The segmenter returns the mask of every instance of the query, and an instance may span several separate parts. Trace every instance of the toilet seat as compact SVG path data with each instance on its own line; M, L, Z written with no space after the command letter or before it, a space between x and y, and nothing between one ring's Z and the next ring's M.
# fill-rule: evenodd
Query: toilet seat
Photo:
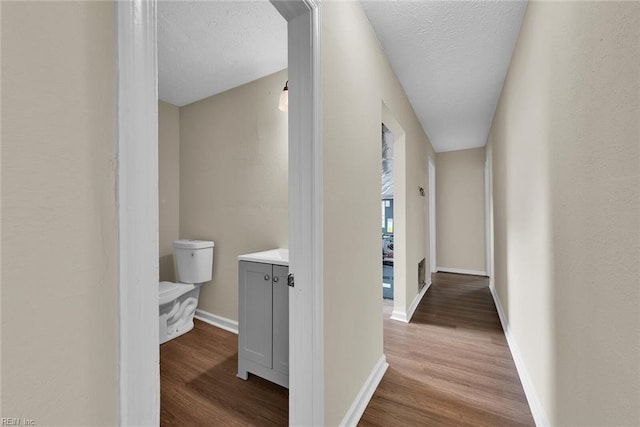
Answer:
M159 282L159 304L161 305L173 302L183 295L197 287L198 286L194 284L176 283L164 281L165 282Z

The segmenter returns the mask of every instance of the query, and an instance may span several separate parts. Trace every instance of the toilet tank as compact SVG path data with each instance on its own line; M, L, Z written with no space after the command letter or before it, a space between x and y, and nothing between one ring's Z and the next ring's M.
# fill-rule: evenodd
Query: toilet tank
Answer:
M173 243L174 255L176 260L177 276L179 283L195 284L207 282L212 279L213 257L214 241L188 240L175 240Z

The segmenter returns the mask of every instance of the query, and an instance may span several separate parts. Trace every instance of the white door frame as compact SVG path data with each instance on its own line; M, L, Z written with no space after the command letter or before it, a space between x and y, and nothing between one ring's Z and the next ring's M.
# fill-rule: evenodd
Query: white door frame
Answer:
M489 158L488 156L484 163L484 234L485 266L485 270L487 273L490 278L493 273L491 270L491 260L492 256L491 251L491 181Z
M429 265L430 273L435 273L437 270L436 261L436 180L435 159L429 156L428 167L429 191L429 245L430 263Z
M134 0L117 2L118 84L117 198L118 206L119 258L119 423L124 426L159 426L160 383L159 374L159 315L157 282L159 277L158 242L158 182L156 5L155 1Z
M321 13L319 0L269 0L288 22L289 136L289 240L290 258L289 269L295 276L295 287L290 289L289 302L290 336L289 393L289 425L324 426L323 268L322 127L322 103L320 39Z
M492 261L493 256L492 251L492 240L493 236L492 223L492 196L491 173L491 157L487 154L484 167L484 180L485 202L485 253L486 275L491 278L493 274Z
M158 273L157 50L156 25L156 0L130 0L117 3L118 83L118 158L117 185L119 252L119 424L125 426L157 426L160 420L159 344L157 291ZM290 379L289 424L294 425L324 425L324 409L322 271L323 267L322 250L322 175L320 27L320 5L318 0L271 1L288 22L289 78L289 223L290 271L295 274L296 284L290 291Z

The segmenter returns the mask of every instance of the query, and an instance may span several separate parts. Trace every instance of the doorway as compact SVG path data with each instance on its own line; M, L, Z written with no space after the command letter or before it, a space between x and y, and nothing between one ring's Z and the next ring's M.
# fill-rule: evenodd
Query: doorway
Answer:
M393 235L393 249L392 253L393 265L386 269L388 275L392 268L393 286L393 300L384 300L385 304L393 306L391 319L405 323L409 321L407 298L407 272L409 268L407 257L407 194L406 171L406 133L391 111L383 101L382 110L383 137L391 141L390 156L392 160L392 179L393 185L392 189L393 197L392 203L392 213L393 217L390 222L386 217L382 232L387 234L390 229ZM383 201L382 205L386 210L391 207L386 207Z
M158 280L158 206L157 77L156 0L133 0L117 3L118 73L118 163L117 181L119 248L119 416L121 425L159 425L159 350L157 286ZM274 6L288 22L289 102L289 182L296 182L289 189L289 224L290 270L295 274L296 286L290 290L290 380L289 423L295 425L322 425L324 414L322 318L322 237L321 113L320 86L321 82L319 4L308 0L295 0L288 2L273 2Z
M381 135L382 145L381 191L381 220L382 242L382 268L383 272L382 283L382 292L384 300L394 300L394 294L394 201L393 160L393 134L383 122Z
M239 257L277 248L286 256L288 245L288 115L286 111L287 51L287 23L269 2L171 2L158 2L159 196L160 266L176 263L177 268L169 275L166 268L160 268L160 327L161 427L179 421L188 424L247 422L260 424L266 414L279 425L287 424L288 406L288 301L287 272L274 274L268 287L261 281L247 293L245 275L239 273ZM205 272L195 285L190 285L199 255L211 250ZM241 375L249 358L256 350L264 356L251 370L252 376ZM268 288L274 300L263 298L248 310L243 310L254 295ZM191 257L181 256L175 244L190 248ZM251 341L253 335L266 336L272 334L272 339ZM205 244L212 249L191 250ZM269 330L255 333L268 324Z

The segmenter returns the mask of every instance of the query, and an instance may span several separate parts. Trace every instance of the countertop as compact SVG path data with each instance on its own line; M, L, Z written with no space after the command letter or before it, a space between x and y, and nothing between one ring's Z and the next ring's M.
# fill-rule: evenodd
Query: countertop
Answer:
M246 261L279 265L285 266L289 266L289 249L278 248L276 249L241 255L238 256L238 261Z

